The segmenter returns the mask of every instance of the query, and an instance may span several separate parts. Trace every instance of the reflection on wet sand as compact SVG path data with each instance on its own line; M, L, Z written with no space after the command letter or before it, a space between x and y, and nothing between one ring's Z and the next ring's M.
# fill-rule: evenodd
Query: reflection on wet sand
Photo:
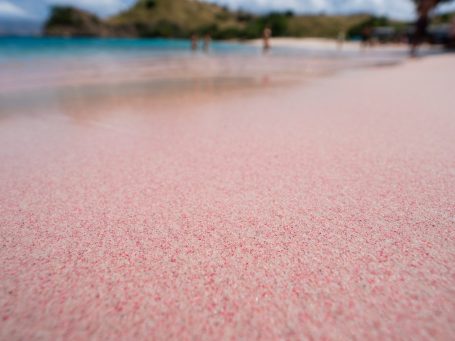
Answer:
M0 108L1 112L0 119L11 115L24 114L29 115L50 112L57 112L65 115L77 122L83 122L87 119L92 120L98 117L109 115L113 111L129 111L133 113L139 113L144 111L151 112L151 108L156 107L160 108L172 106L177 108L191 102L192 104L209 101L222 93L244 91L264 85L250 78L219 78L176 80L134 82L130 83L81 86L64 86L45 89L39 89L17 92L6 95L0 94Z
M39 114L52 112L65 115L78 123L108 115L117 110L128 111L132 113L140 112L157 105L161 107L173 108L188 102L194 103L208 101L222 94L299 82L333 73L337 71L357 67L399 62L403 56L399 54L372 54L352 57L347 55L326 55L322 58L303 54L296 49L291 53L280 54L279 47L266 56L218 56L200 55L153 59L91 58L56 60L40 60L33 63L25 61L0 65L0 119L20 114Z

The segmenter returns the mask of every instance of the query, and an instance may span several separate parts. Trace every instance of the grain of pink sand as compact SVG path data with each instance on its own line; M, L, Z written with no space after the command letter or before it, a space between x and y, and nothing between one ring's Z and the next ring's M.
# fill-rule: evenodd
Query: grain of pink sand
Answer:
M84 115L71 115L71 108L62 106L60 112L0 117L0 340L111 339L213 340L228 339L324 339L343 340L424 339L455 340L455 120L453 82L455 78L455 57L442 56L407 63L403 66L350 72L300 87L266 90L245 96L219 98L211 102L161 109L145 99L138 105L103 107L104 115L91 115L91 107L79 108Z

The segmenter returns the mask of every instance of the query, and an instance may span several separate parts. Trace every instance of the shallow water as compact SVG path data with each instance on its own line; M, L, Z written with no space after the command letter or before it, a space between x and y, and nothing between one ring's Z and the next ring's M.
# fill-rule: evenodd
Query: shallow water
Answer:
M191 51L189 42L184 40L154 39L75 39L53 38L0 38L0 113L8 113L40 108L51 107L60 101L76 100L88 103L92 100L123 96L160 97L171 94L176 95L201 93L212 94L220 91L251 87L259 88L280 85L284 83L303 81L351 68L398 63L406 57L406 49L380 49L364 52L352 47L339 51L335 45L325 45L319 48L309 47L292 48L281 46L274 47L271 52L264 55L260 47L250 43L224 42L213 42L208 53Z

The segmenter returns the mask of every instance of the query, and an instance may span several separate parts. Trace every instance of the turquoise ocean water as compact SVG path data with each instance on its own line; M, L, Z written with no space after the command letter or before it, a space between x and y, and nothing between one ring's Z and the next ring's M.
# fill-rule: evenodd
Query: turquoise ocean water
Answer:
M87 38L75 38L11 37L0 37L0 63L4 63L14 61L26 61L31 59L64 58L77 58L100 57L108 56L121 58L128 57L145 57L182 56L188 56L192 55L189 40L163 39L128 39L106 38L99 39ZM211 45L210 53L217 55L240 54L256 54L258 49L250 45L246 44L231 42L220 42L214 41Z
M165 91L170 92L198 91L202 88L202 92L215 91L220 88L235 88L241 86L267 86L304 80L329 74L345 69L389 63L399 62L407 56L405 49L379 49L368 51L362 51L355 45L350 44L340 51L334 42L312 43L295 46L276 44L269 53L264 55L260 43L224 42L213 41L208 53L201 50L193 53L189 40L157 39L77 39L33 37L9 38L4 36L0 41L0 110L21 105L25 102L35 104L64 97L69 98L73 96L86 97L101 93L115 96L138 93L148 96Z
M77 58L106 56L122 58L127 57L140 57L189 56L193 55L188 40L153 38L155 39L95 38L63 38L41 37L0 37L0 63L33 59L60 58ZM310 47L288 48L282 46L274 47L271 53L272 56L302 57L333 58L354 58L359 56L358 51L350 49L338 51L334 43L333 49L315 49ZM216 56L230 55L251 56L261 54L261 46L253 46L252 44L237 42L213 41L211 44L210 53ZM398 51L388 53L386 57L400 57L403 53Z

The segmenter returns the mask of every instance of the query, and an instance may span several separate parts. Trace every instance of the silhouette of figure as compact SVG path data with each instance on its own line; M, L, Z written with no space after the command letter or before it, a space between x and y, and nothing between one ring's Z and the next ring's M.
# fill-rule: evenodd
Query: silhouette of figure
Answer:
M417 53L418 46L422 44L424 41L427 34L427 30L429 22L429 20L427 16L421 16L417 21L415 25L415 31L412 40L411 55L415 56Z
M194 52L195 51L198 49L198 38L197 34L192 34L191 37L191 48Z
M272 35L272 31L270 27L268 25L264 27L263 34L263 49L264 53L268 52L269 51L271 47L270 43L270 39Z
M209 52L210 47L211 43L211 36L208 32L204 37L204 41L203 48L205 52Z
M341 51L345 42L346 38L346 33L344 31L340 31L337 37L337 47L339 51Z
M371 46L372 32L372 28L368 26L362 30L361 39L362 40L361 43L362 47L365 48Z
M451 49L455 49L455 16L452 20L450 28L448 41L446 45L447 48Z
M417 11L419 16L416 22L415 27L415 31L412 37L411 42L411 55L416 57L418 46L422 44L426 38L429 24L429 15L431 10L435 5L435 0L422 0L418 6Z

